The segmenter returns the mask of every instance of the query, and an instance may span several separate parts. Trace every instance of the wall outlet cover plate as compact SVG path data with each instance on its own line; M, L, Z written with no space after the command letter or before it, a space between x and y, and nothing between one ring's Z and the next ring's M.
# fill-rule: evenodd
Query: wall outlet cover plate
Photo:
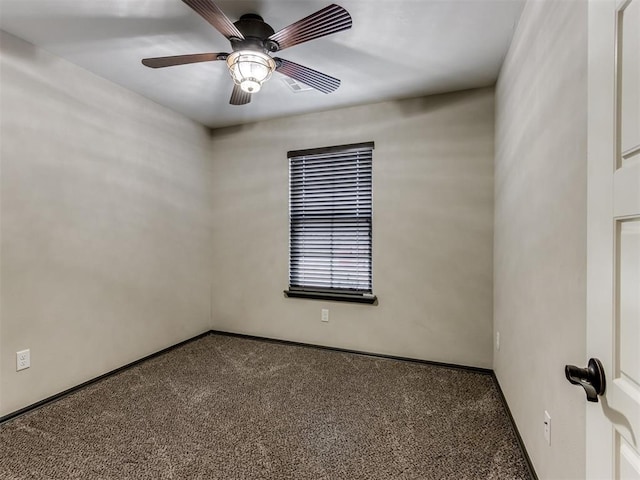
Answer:
M16 352L16 371L24 370L30 367L30 351L31 350L27 349Z

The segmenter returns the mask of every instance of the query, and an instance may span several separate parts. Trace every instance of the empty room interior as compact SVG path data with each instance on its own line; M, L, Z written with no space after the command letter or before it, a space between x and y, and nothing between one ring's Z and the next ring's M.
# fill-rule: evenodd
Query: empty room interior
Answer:
M0 478L5 479L566 479L640 479L640 47L640 0L344 0L332 5L319 0L113 0L108 2L0 0Z

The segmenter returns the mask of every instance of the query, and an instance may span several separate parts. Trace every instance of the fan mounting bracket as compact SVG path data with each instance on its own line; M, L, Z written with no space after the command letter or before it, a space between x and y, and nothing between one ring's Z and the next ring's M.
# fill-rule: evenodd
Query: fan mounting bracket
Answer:
M229 40L234 51L239 50L258 50L265 53L270 52L276 52L280 48L278 42L268 38L274 34L274 30L270 25L265 22L261 16L253 13L249 13L241 16L239 20L234 22L234 26L241 32L244 38L230 37Z
M270 52L277 52L280 48L279 44L275 41L270 39L265 39L264 44L265 48Z
M274 34L274 29L264 21L262 17L256 14L249 13L242 15L238 21L234 22L234 25L245 38L251 38L258 39L265 41L272 35Z

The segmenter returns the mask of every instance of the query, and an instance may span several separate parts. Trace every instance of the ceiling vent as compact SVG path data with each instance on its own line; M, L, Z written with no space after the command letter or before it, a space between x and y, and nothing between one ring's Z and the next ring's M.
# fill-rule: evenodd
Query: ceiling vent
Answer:
M313 90L313 88L297 81L292 78L288 77L283 77L282 79L285 84L295 93L299 93L301 92Z

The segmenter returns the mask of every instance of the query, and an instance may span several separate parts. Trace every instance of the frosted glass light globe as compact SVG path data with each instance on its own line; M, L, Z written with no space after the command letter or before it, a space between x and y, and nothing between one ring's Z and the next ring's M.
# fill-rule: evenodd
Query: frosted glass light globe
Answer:
M276 66L275 61L268 55L258 51L245 51L235 51L227 57L227 66L235 84L239 85L242 90L248 93L255 93L259 91L263 82L268 80Z

